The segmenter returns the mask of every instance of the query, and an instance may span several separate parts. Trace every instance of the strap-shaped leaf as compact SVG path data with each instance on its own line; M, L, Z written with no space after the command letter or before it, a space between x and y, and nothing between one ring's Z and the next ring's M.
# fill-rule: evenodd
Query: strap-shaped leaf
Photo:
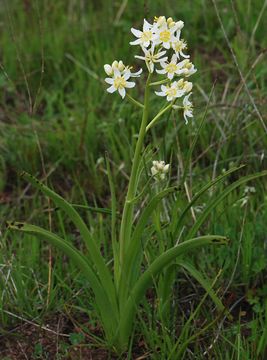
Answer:
M204 246L213 244L218 245L227 244L228 242L227 237L212 235L208 235L191 239L178 245L173 247L162 254L158 258L152 262L148 268L140 277L136 283L130 295L122 313L120 319L117 335L120 339L121 344L126 343L132 327L133 320L136 310L136 308L139 303L141 299L152 282L154 277L159 274L162 270L174 260L178 257L183 255L196 248Z
M249 181L253 180L257 178L262 177L267 175L267 170L262 172L251 175L246 176L238 180L232 184L227 187L223 191L213 198L211 200L203 212L199 217L189 232L186 238L189 239L195 236L200 227L204 222L206 219L218 204L235 189L239 187L241 185Z
M111 336L112 332L116 330L116 321L117 323L116 312L111 311L113 310L111 302L98 278L92 269L88 261L82 253L69 243L65 241L57 235L51 232L41 228L37 226L24 223L16 222L10 222L7 224L9 229L16 230L37 236L43 238L51 244L57 247L67 255L71 260L80 270L85 276L87 278L94 293L99 312L100 312L104 327L108 334L110 328L112 327L113 329L108 336Z
M134 244L141 241L140 240L140 239L151 215L160 201L169 194L179 190L179 188L175 187L170 187L156 194L149 202L146 206L141 215L134 230L130 245L128 249L130 254L132 254L132 251L135 246Z
M75 225L79 230L84 241L87 247L91 260L95 265L101 281L102 285L110 299L114 310L118 316L118 311L115 290L112 279L111 275L91 234L88 228L83 220L73 206L67 202L64 198L57 194L30 174L23 172L21 176L31 183L31 184L42 192L47 196L61 209L66 213Z
M219 310L223 312L225 308L221 301L212 288L209 281L189 262L184 260L178 259L176 262L176 264L181 266L195 278L203 288L204 288Z
M238 167L235 167L227 171L223 174L219 176L212 181L211 181L197 192L193 197L192 199L185 208L182 212L180 216L176 225L176 228L174 232L174 238L178 238L177 237L181 227L181 225L185 216L188 211L205 192L213 186L222 181L228 176L234 172L244 167L244 165L242 165Z
M120 289L120 300L124 302L125 297L127 298L129 290L132 288L132 281L137 275L135 271L137 268L139 272L139 267L135 266L140 253L143 250L141 246L141 240L145 227L146 227L151 215L160 201L165 197L171 193L179 189L176 187L170 187L160 192L153 197L146 206L141 215L138 221L132 236L131 241L128 247L125 255L125 259L124 268L121 274Z

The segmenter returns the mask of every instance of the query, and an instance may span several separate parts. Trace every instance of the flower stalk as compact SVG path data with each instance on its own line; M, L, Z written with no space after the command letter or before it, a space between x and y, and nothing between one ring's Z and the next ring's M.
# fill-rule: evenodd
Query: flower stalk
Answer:
M134 155L129 183L127 193L123 210L122 219L120 230L120 237L119 235L120 243L120 264L122 269L125 256L125 252L130 238L132 225L133 209L134 203L131 201L135 198L137 186L137 177L138 167L140 162L144 139L146 132L146 128L148 120L149 110L149 96L150 90L149 86L151 78L151 73L149 73L146 83L145 90L144 101L144 105L142 119L137 142Z

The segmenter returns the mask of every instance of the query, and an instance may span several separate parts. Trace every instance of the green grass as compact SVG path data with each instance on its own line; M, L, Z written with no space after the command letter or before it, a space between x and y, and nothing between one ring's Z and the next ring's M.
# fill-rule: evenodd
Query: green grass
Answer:
M190 46L190 52L198 71L194 79L195 118L186 127L179 114L164 117L148 138L158 157L172 161L171 181L173 185L181 176L187 152L208 105L207 115L190 161L187 181L190 197L211 180L229 168L243 164L247 165L211 191L220 194L227 185L245 176L266 169L266 156L267 138L258 111L267 124L266 98L267 94L266 44L267 8L264 0L214 1L238 64L238 69L230 51L212 1L207 0L183 1L67 1L5 1L0 4L0 194L1 201L0 280L0 334L4 336L19 323L12 314L41 325L51 316L62 315L76 319L85 312L91 327L80 326L84 332L96 336L92 329L98 325L91 305L92 297L88 284L71 263L56 250L52 249L53 265L50 296L48 300L49 247L30 236L6 231L4 224L6 220L20 219L47 228L51 227L62 237L82 248L79 237L63 213L55 210L48 200L19 177L20 170L28 171L39 178L45 178L50 186L72 203L95 207L107 208L111 207L108 179L104 160L105 152L109 153L119 210L123 203L141 112L128 102L105 92L103 65L117 58L131 63L136 50L128 44L132 37L129 30L132 26L139 27L143 18L161 14L185 21L185 36ZM168 359L172 351L177 355L176 345L178 340L183 344L195 335L185 348L184 359L265 359L266 355L266 232L266 178L262 177L247 184L255 187L257 193L249 195L249 202L242 207L240 200L244 195L244 184L228 195L212 212L200 228L200 234L214 233L228 236L232 240L229 247L200 250L189 260L215 282L214 288L233 314L233 322L217 314L213 304L193 277L180 268L170 279L172 285L165 291L171 300L167 312L155 299L155 294L162 294L166 274L155 281L155 288L142 305L135 326L136 334L128 358L133 358L137 344L141 344L151 359ZM170 196L163 203L164 218L155 212L147 235L151 237L149 251L145 256L148 263L163 249L171 245L175 239L168 237L175 226L175 219L167 226L170 215L173 220L189 202L184 190L179 197ZM80 208L81 213L98 239L106 258L110 257L111 216ZM191 212L186 215L184 234L188 233L211 199L207 192L198 201ZM137 98L142 96L142 85L133 90ZM246 87L241 81L239 70L245 78ZM106 347L99 334L99 346ZM155 112L160 105L154 98ZM213 84L215 88L207 105Z

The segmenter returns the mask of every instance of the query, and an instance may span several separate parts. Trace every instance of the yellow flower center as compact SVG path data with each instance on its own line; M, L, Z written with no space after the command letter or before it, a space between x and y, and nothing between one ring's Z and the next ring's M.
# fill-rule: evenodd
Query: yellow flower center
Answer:
M175 72L177 69L177 65L173 63L169 63L166 67L167 68L165 68L168 73L175 73Z
M146 42L151 40L152 36L152 32L150 31L146 31L144 32L143 33L141 39L143 42Z
M180 79L177 84L177 88L180 90L182 90L184 87L185 86L184 81L183 79Z
M174 88L168 88L166 91L166 95L173 97L175 97L176 93L177 90Z
M192 87L191 83L190 83L186 81L184 84L183 90L187 92L191 91Z
M155 62L157 58L156 59L156 55L154 55L150 53L146 55L146 61L151 62Z
M171 35L170 31L166 30L165 30L161 32L160 35L160 40L163 42L169 42L171 37Z
M193 105L191 104L186 105L184 107L184 111L193 111Z
M120 88L124 88L126 85L126 80L122 77L118 77L114 79L114 86L116 89Z
M190 62L186 64L185 67L186 69L190 70L192 67L192 63Z
M183 41L179 40L181 41L177 41L174 46L176 51L179 52L182 50L187 48L187 44Z

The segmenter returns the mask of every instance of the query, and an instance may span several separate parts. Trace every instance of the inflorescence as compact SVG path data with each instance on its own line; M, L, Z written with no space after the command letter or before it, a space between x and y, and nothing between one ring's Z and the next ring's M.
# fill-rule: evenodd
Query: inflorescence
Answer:
M186 123L188 122L188 117L193 117L193 105L189 98L192 92L193 83L185 80L197 71L194 65L190 60L190 56L185 53L187 49L187 43L181 37L181 32L184 26L184 21L175 21L171 18L166 19L166 16L154 17L153 25L144 19L142 30L131 28L131 32L137 38L129 43L132 45L139 45L143 52L142 56L136 55L135 58L143 60L150 74L155 72L167 77L159 82L161 86L161 91L155 91L155 95L166 97L167 102L172 102L174 109L183 109L184 118ZM123 99L126 94L126 89L135 87L135 81L129 81L133 78L140 77L142 73L142 69L136 72L132 72L132 67L126 65L121 61L115 61L110 65L104 65L104 70L108 76L104 81L111 86L106 90L110 93L117 91ZM174 104L178 99L184 97L180 106ZM156 68L158 66L162 67L160 69Z

